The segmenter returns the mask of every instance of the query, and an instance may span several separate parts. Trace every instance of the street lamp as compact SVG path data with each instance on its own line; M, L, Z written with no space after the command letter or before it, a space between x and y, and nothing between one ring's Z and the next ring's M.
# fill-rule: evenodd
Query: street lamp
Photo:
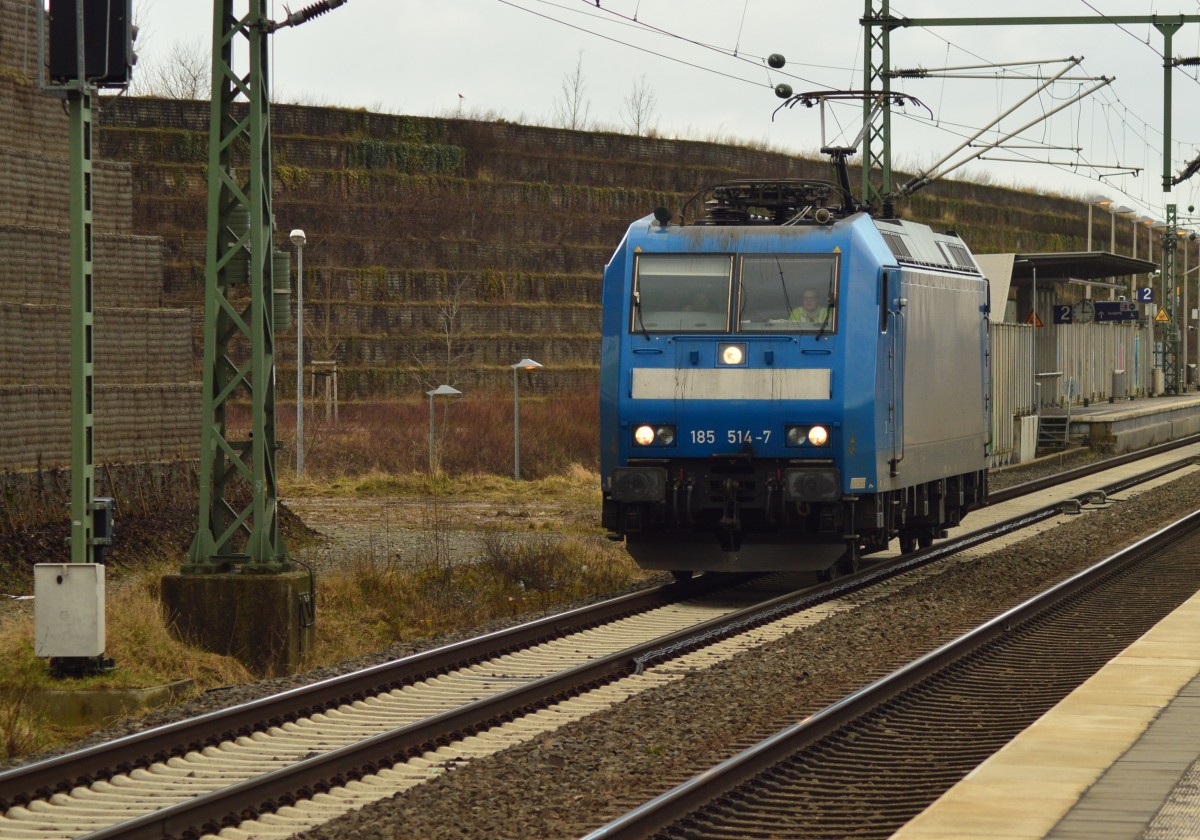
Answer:
M434 396L443 396L447 397L461 395L460 391L451 386L442 384L436 388L426 392L429 399L429 470L432 475L435 469L435 419Z
M296 331L297 335L296 410L296 464L295 468L297 476L302 475L304 463L303 412L303 281L303 253L306 237L303 229L293 229L289 237L297 252L297 290L296 294L297 308L297 322Z
M529 358L524 358L518 362L510 366L513 371L514 379L514 478L520 480L520 464L519 460L520 446L519 423L519 393L518 384L520 370L532 370L542 368L543 365Z

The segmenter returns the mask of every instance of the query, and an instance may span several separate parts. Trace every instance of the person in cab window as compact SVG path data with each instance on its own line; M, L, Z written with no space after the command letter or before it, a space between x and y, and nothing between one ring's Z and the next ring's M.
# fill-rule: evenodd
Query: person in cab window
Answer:
M793 309L790 315L790 320L796 321L806 326L820 326L825 323L829 315L828 307L822 305L820 295L815 289L810 289L803 292L801 306Z

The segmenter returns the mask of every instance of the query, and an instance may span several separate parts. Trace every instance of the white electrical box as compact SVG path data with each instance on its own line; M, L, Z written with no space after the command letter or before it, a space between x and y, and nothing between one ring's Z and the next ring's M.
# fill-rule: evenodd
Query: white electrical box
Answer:
M105 652L105 566L97 564L75 563L42 563L34 566L34 583L35 655L39 657L99 657Z

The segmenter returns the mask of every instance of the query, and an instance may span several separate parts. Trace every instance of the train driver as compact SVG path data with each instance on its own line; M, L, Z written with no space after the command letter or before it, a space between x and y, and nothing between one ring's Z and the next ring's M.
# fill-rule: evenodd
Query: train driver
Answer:
M811 288L804 291L802 297L802 305L792 310L789 319L807 326L820 326L826 323L830 313L826 305L822 307L819 292Z

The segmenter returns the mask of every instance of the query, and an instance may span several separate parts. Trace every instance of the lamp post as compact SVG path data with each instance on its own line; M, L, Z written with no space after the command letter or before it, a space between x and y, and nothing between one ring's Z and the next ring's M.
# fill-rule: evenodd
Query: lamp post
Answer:
M1110 253L1116 254L1115 240L1117 220L1117 216L1126 217L1131 217L1135 212L1132 208L1122 205L1114 208L1112 207L1107 208L1112 216L1112 222L1110 234Z
M520 451L519 418L519 391L518 386L520 370L532 370L542 368L543 365L529 358L524 358L509 367L513 370L514 394L514 476L515 480L520 480L520 463L519 459Z
M447 397L461 395L460 391L451 386L442 384L436 388L426 392L429 399L429 470L432 475L435 470L435 438L436 440L434 396L443 396Z
M1113 201L1106 197L1097 195L1089 199L1088 206L1087 237L1087 250L1092 251L1093 233L1093 207L1099 207L1106 208L1112 205Z
M1093 246L1093 207L1107 208L1113 204L1112 200L1104 196L1097 195L1091 197L1088 201L1087 232L1086 243L1087 241L1087 251L1091 253ZM1084 294L1086 299L1092 298L1091 288L1091 284L1086 284Z
M296 334L297 338L296 375L296 464L295 468L297 476L302 475L304 466L303 407L303 366L303 252L306 241L306 235L302 229L293 229L290 234L290 240L296 248L297 256L297 284L296 288L297 314Z
M1116 255L1116 247L1115 242L1117 222L1117 217L1128 218L1133 218L1135 211L1127 206L1122 205L1117 207L1111 206L1107 208L1111 214L1110 247L1110 253ZM1109 299L1111 300L1116 298L1115 289L1110 288Z

